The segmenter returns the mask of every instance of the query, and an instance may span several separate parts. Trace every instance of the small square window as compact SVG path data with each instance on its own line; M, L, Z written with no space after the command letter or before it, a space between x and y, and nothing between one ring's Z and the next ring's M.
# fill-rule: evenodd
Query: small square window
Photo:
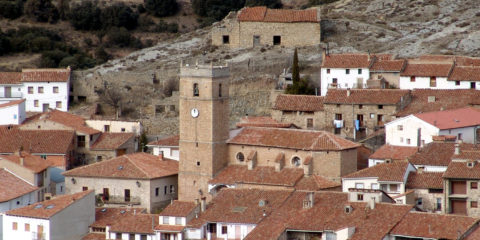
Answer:
M39 107L39 100L34 100L34 107Z
M408 138L407 137L406 142L409 146L411 144L411 140Z
M88 189L88 187L84 186L82 187L82 191L87 191Z
M53 89L53 93L59 93L59 89L58 86L54 86Z
M330 71L332 70L328 69L327 70L327 74L330 74Z
M223 35L222 40L223 44L229 44L230 43L229 40L229 35Z
M416 80L415 76L411 76L410 78L410 82L415 82Z
M125 132L125 128L121 128L121 132Z
M159 188L157 188L159 187L155 188L155 196L159 196Z
M397 130L399 131L403 131L403 125L397 125Z
M175 224L178 225L182 225L182 218L180 217L176 217L175 220Z
M363 109L363 105L361 103L358 107L359 109Z
M478 206L478 202L476 201L471 201L470 203L470 207L473 208L477 208Z
M363 201L363 194L357 194L357 200L359 201Z
M375 118L375 114L373 113L371 113L370 116L371 119L374 119Z
M167 216L163 216L163 224L169 224L169 217Z
M383 105L378 105L378 109L383 109Z
M228 234L228 230L227 226L223 225L222 228L222 234Z
M28 232L30 231L30 224L26 223L25 224L25 231Z
M400 137L400 142L403 143L404 142L404 138L402 137Z
M281 43L281 36L273 36L273 45L280 45Z
M42 87L38 87L38 93L44 93L44 88Z
M62 102L60 101L56 101L56 108L62 108Z
M455 81L455 85L458 86L460 85L460 81Z
M418 198L416 201L417 206L418 205L422 205L423 203L423 199L422 198Z
M34 88L32 87L28 87L28 94L33 94Z
M18 223L16 222L12 222L12 230L17 230L18 228Z
M478 189L478 182L472 182L470 183L471 189Z
M362 73L362 69L358 69L358 74L361 75Z
M350 74L350 69L346 69L346 74Z

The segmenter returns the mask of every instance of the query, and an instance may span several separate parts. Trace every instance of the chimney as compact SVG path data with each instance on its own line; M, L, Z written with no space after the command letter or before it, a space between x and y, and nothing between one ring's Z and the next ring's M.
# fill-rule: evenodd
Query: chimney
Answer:
M158 156L160 160L164 160L164 152L163 151L159 151L159 155Z
M376 201L375 202L375 197L372 197L368 203L371 210L375 209Z
M347 96L348 98L351 94L351 91L348 87L347 92Z
M20 156L20 165L23 166L24 166L24 157L22 156Z
M460 144L458 143L455 144L455 149L454 153L455 155L459 155L460 153Z
M247 159L247 166L248 170L253 170L255 168L257 161L257 152L255 151L251 151L248 156Z
M202 197L201 200L201 212L205 212L206 208L206 197Z
M303 163L304 175L307 176L311 176L312 174L312 168L313 168L312 164L313 160L312 156L307 156L304 161Z
M308 192L306 195L305 199L303 203L303 208L306 209L312 208L314 204L314 192Z
M417 169L417 173L421 174L422 172L423 174L424 167L420 167Z

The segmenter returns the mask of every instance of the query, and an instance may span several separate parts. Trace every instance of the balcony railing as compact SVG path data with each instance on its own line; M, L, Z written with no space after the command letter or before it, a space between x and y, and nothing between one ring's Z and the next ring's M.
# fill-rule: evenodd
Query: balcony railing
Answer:
M104 200L102 201L106 204L125 204L140 205L141 203L141 198L139 197L131 197L127 198L124 196L114 196L110 195L108 198L108 200Z
M24 95L20 92L0 92L0 98L22 98L23 96Z

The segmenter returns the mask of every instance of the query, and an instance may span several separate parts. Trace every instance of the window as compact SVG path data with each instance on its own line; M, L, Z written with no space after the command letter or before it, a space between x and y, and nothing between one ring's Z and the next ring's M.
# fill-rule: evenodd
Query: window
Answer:
M25 231L28 232L30 231L30 224L26 223L25 222L25 226L23 227L25 227Z
M358 69L358 74L361 75L362 73L362 69Z
M18 227L18 223L16 222L12 222L12 230L17 230Z
M403 131L403 125L397 125L397 130L399 131Z
M378 183L372 183L371 185L371 189L379 189Z
M197 166L200 166L200 162L198 160L197 162Z
M332 70L328 69L326 70L327 74L330 74L330 71Z
M436 209L434 209L438 211L442 209L442 199L440 198L436 198Z
M224 225L222 227L222 234L228 234L228 227Z
M222 84L219 84L219 88L218 97L222 97Z
M59 89L58 86L54 86L53 89L53 93L59 93Z
M470 188L473 189L478 189L478 182L471 182L470 184Z
M363 105L361 103L358 107L359 109L363 109Z
M443 189L428 189L428 193L443 193Z
M346 74L350 74L350 69L346 69Z
M193 96L199 96L199 90L198 83L194 83L193 86Z
M97 155L97 162L98 162L102 161L102 157L103 158L100 154L98 157Z
M335 114L335 120L342 120L342 114L337 114L339 113Z
M475 89L475 84L476 86L475 82L470 82L470 87L471 89Z
M458 133L458 137L457 138L458 140L462 140L462 133Z
M390 184L390 191L392 192L396 192L398 189L398 185L396 184Z
M415 76L411 76L410 78L410 82L415 82L416 80Z
M166 195L168 191L168 186L164 186L164 195Z
M38 93L42 93L43 95L44 91L44 88L42 87L38 87Z
M296 156L292 158L292 165L296 167L299 167L301 163L301 159L297 156Z
M169 224L169 217L167 216L163 216L163 224Z
M34 100L34 107L39 107L39 100Z
M418 198L416 201L416 205L420 205L419 206L423 205L423 199L422 198Z
M375 114L374 113L370 113L370 117L372 120L375 116Z
M147 235L143 234L141 235L140 236L140 240L147 240Z
M244 154L242 152L238 152L236 155L236 157L237 161L242 162L244 161Z
M357 200L359 201L363 201L363 194L357 194Z
M176 217L175 220L175 224L178 225L182 225L182 218L180 217Z
M135 240L135 234L131 233L129 235L129 240Z
M28 94L33 94L33 87L28 87Z
M110 132L110 125L104 125L104 132Z
M360 189L364 189L364 184L362 183L355 183L355 188Z
M280 45L281 43L281 36L273 36L273 45Z
M175 193L175 189L174 185L170 185L170 192L171 194Z
M477 208L478 206L478 202L476 201L471 201L470 203L470 207L473 208Z
M222 40L223 44L229 44L229 35L223 35Z
M335 86L338 82L338 79L337 78L333 78L332 81L332 82Z
M455 81L455 85L458 86L460 85L460 81Z
M159 196L159 188L157 188L159 187L155 188L155 196Z
M85 147L86 143L85 142L85 136L77 136L77 147Z
M378 109L383 109L383 105L378 105Z
M436 87L436 77L430 77L430 87Z
M45 159L47 159L47 155L42 154L41 156L40 154L40 158L47 160Z
M408 137L406 140L406 144L410 145L411 143L411 141Z
M125 128L121 128L121 132L125 132L127 130Z
M307 128L313 128L313 118L307 118Z
M62 108L62 102L60 101L56 101L56 108Z
M88 187L87 186L83 186L82 189L82 191L87 191L88 189Z

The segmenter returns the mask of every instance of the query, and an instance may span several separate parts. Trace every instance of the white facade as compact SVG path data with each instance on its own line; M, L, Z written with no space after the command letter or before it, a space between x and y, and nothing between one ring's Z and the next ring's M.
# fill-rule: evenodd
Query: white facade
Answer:
M339 88L367 88L367 81L370 77L370 73L368 68L321 68L321 96L325 96L329 87L329 86Z
M257 226L254 224L248 224L226 223L216 223L216 238L225 239L243 239ZM211 233L207 233L207 240L213 239Z
M164 159L165 158L179 161L179 148L177 147L171 147L157 146L153 146L153 155L158 156L161 154L163 154Z
M430 81L430 77L420 77L416 76L414 81L412 81L411 76L401 76L399 82L399 89L410 89L408 90L416 89L471 89L471 81L450 81L445 77L436 77L436 82L435 86L431 86ZM480 82L473 82L474 85L476 90L480 89Z
M25 120L26 116L25 105L25 101L23 101L17 104L4 107L0 107L0 125L18 125L22 123Z
M18 100L22 98L23 98L22 89L22 84L1 84L0 87L0 104L3 103L14 100Z
M127 240L131 240L133 239L129 236L132 236L134 240L142 240L142 235L144 235L145 236L147 240L163 240L159 238L158 239L156 235L152 234L148 234L130 233L124 233L110 232L110 230L107 234L108 238L105 239L118 239Z
M121 132L134 133L137 137L141 135L143 128L140 122L123 121L105 120L86 120L86 124L90 127L94 129L98 130L102 132L108 132L119 133Z
M398 146L423 146L433 141L431 137L442 135L453 135L461 138L462 141L468 143L475 143L475 134L477 126L442 130L432 125L413 115L409 115L409 116L397 119L385 124L386 144Z
M22 94L26 100L26 111L35 112L41 112L49 108L56 109L62 111L68 111L69 86L69 82L24 82L22 89Z

